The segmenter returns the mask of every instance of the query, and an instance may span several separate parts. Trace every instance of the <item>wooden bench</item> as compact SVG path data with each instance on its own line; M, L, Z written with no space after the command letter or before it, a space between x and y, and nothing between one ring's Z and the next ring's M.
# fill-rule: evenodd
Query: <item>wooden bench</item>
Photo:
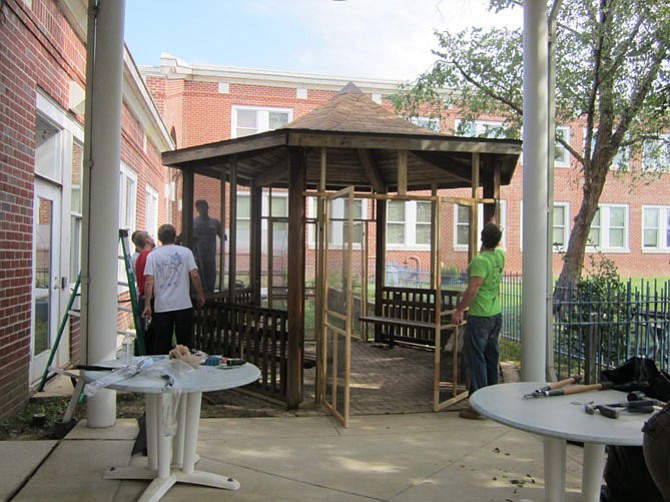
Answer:
M375 341L393 346L397 342L431 347L435 346L435 328L436 324L435 305L435 290L418 288L384 287L382 292L381 305L376 306L376 311L382 314L360 316L358 320L375 325ZM450 290L442 290L441 330L446 329L450 323L450 316L458 301L461 292Z

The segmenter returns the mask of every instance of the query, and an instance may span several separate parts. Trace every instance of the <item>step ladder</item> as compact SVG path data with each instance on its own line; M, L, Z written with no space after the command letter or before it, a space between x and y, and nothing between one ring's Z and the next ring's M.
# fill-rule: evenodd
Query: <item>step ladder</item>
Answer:
M119 229L119 239L122 249L122 255L118 257L123 260L124 268L126 273L127 283L120 283L120 285L127 286L129 292L131 308L120 306L117 308L121 311L132 312L135 329L134 333L130 331L117 331L121 334L133 336L135 339L135 355L146 355L144 339L144 325L142 321L142 306L140 305L136 285L135 275L132 264L128 233L128 229ZM75 300L79 294L79 290L81 278L81 274L79 274L74 285L64 316L59 326L56 338L50 354L37 391L40 392L44 390L44 386L47 380L49 371L58 348L65 327L70 316L79 314L72 309ZM78 388L75 391L75 395L79 396L82 390Z

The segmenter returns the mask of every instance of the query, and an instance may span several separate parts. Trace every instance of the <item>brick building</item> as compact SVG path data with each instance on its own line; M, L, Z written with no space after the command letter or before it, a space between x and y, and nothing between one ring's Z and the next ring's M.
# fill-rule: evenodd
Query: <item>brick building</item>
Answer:
M260 132L277 127L296 119L328 100L350 80L343 77L190 64L168 54L162 54L160 66L140 68L164 121L171 130L178 149ZM666 172L651 184L635 183L628 174L611 172L608 178L591 234L594 245L589 247L588 254L601 252L614 260L622 276L667 276L667 254L670 247L670 206L665 197L670 180ZM566 151L557 145L554 182L554 275L559 274L562 264L561 253L566 247L573 219L577 214L581 198L580 171L572 165ZM522 260L522 205L523 169L519 166L510 185L501 188L502 225L505 231L503 240L508 256L507 271L520 273ZM427 247L419 242L417 231L421 223L415 207L411 203L397 211L394 224L399 230L395 241L388 244L388 259L402 266L416 267L422 271L428 268ZM449 251L442 261L447 266L463 269L467 263L467 211L453 205L443 218L442 235L449 236L446 246ZM359 79L353 82L375 101L392 110L392 105L386 97L397 91L397 82L387 80ZM558 124L558 130L576 148L583 144L583 126ZM220 212L218 188L203 182L197 183L196 196L214 201L213 214ZM500 121L493 117L485 117L476 123L470 135L494 134ZM446 124L419 118L418 123L449 133L456 128L458 118L454 114ZM180 216L175 212L174 221L180 221Z
M80 268L82 228L82 186L84 130L84 101L86 85L86 2L74 0L7 0L0 3L0 130L2 148L0 152L0 347L0 410L0 416L11 415L27 398L42 376ZM159 222L167 221L170 208L164 196L168 173L160 162L160 152L173 148L173 143L127 50L124 55L123 88L120 221L122 226L131 229L146 228L155 233ZM79 360L79 334L77 317L71 317L64 330L52 364L60 367Z

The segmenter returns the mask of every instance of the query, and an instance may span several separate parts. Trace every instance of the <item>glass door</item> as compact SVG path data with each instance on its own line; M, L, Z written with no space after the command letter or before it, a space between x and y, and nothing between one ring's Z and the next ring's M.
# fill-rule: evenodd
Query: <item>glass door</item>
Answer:
M60 309L59 298L61 289L59 263L60 239L60 190L58 186L37 179L35 187L33 245L33 259L34 269L31 344L31 361L30 380L32 384L42 377L58 330ZM58 362L58 358L54 358L54 364Z

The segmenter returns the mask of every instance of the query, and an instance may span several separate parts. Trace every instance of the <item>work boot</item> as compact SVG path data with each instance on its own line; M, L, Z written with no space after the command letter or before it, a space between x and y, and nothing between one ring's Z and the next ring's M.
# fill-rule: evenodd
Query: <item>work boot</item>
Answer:
M459 416L461 418L473 420L481 419L482 417L480 413L469 407L460 411Z

